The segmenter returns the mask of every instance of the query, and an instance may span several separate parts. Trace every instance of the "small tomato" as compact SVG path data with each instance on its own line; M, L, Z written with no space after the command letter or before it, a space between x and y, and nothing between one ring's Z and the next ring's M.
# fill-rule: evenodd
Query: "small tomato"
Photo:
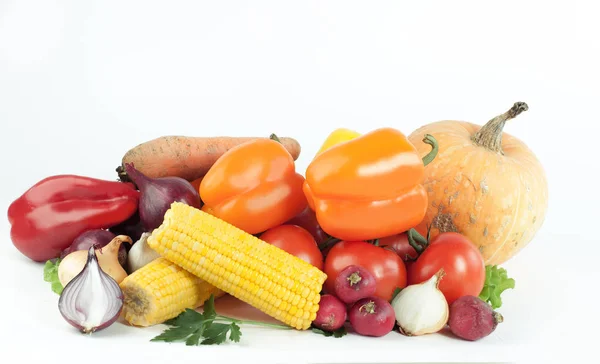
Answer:
M413 247L409 243L408 234L405 232L402 233L382 238L379 239L379 245L383 247L389 247L399 255L403 261L407 262L407 261L417 259L417 253Z
M483 288L485 281L485 265L483 257L477 248L468 238L461 234L452 232L447 232L436 236L410 267L408 278L408 285L421 283L427 280L443 267L445 273L439 284L439 288L450 304L460 297L467 295L478 296Z
M342 270L351 265L357 265L362 267L371 273L375 278L376 284L376 288L374 296L387 300L391 299L393 293L396 288L404 288L407 284L407 274L405 264L397 254L392 251L369 243L364 241L342 241L335 244L328 253L325 259L324 271L327 275L327 279L324 285L324 289L328 292L333 293L336 279Z
M323 269L323 257L312 235L305 229L299 226L285 224L269 229L260 235L260 239L272 245L276 246L289 253L307 262L321 270Z

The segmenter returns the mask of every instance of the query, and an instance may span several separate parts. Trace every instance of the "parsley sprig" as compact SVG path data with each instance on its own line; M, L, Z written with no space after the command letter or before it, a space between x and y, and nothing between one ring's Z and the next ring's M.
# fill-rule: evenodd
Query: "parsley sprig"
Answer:
M43 273L45 281L50 283L52 291L59 295L62 293L63 287L59 279L58 274L58 269L61 259L52 259L45 262Z
M501 296L504 291L508 289L515 289L515 280L509 277L505 268L502 268L495 265L488 265L486 268L486 277L484 287L480 293L479 298L489 303L493 309L499 309L502 305L502 301Z
M346 326L343 326L335 331L331 331L323 330L313 326L311 329L312 332L328 337L340 338L346 335L347 335L347 331L345 327Z
M155 342L179 342L183 341L187 346L210 345L218 345L224 343L228 339L233 342L239 342L241 338L242 334L239 324L248 324L283 329L293 329L289 326L249 320L241 320L222 315L216 314L214 303L214 297L212 294L203 306L203 312L200 313L192 309L187 309L176 317L163 323L170 327L151 340Z

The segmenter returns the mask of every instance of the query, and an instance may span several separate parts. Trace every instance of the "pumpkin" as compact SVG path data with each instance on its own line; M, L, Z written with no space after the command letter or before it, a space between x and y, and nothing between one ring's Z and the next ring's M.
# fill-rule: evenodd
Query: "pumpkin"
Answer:
M428 206L425 218L415 229L424 236L429 231L432 238L444 232L458 232L469 238L478 248L488 266L502 264L519 252L532 240L544 222L548 203L548 186L544 169L530 148L523 141L502 131L506 122L529 108L526 103L518 102L508 111L492 119L483 126L464 121L444 120L422 126L409 135L409 139L422 155L427 155L429 146L421 142L425 134L431 134L438 140L439 149L436 158L426 166L424 184L428 194Z

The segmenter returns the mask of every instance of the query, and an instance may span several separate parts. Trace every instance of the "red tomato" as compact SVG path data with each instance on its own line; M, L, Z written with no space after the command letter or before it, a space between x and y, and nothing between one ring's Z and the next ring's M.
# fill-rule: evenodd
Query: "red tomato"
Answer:
M320 244L328 238L327 234L324 232L317 221L315 212L308 207L293 218L286 222L286 224L297 225L307 230L314 238L317 244Z
M397 254L391 251L363 241L341 241L333 246L325 258L324 271L328 277L324 285L324 290L328 292L334 292L334 286L335 280L339 273L345 268L350 265L357 265L361 266L370 272L375 277L376 283L376 290L374 295L387 300L391 299L393 291L397 288L404 288L407 284L406 268L404 263Z
M402 260L406 262L408 260L417 258L417 253L413 247L409 244L408 235L406 232L382 238L379 239L379 245L383 247L387 247L391 248L399 255Z
M323 269L323 257L313 237L308 231L301 227L296 225L280 225L266 231L260 235L260 239L272 245L276 246L301 259L311 264L321 270Z
M439 288L445 296L449 304L462 296L469 295L478 296L483 288L485 280L485 265L482 255L472 242L460 233L448 232L435 237L410 268L408 279L410 285L420 283L431 277L443 267L445 274L440 281Z

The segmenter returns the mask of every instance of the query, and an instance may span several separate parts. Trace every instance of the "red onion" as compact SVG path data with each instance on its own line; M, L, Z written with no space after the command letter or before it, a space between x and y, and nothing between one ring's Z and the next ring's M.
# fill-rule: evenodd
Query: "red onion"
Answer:
M140 218L146 231L150 232L161 225L164 219L164 215L173 202L181 202L193 207L201 208L201 199L197 190L185 179L177 177L150 178L135 169L133 164L127 163L125 167L126 172L129 177L136 185L140 192L139 210Z
M60 258L62 259L67 255L72 252L80 250L87 250L94 245L98 249L103 247L112 241L116 236L115 234L107 230L99 229L93 229L84 232L77 237L69 247L62 251ZM123 243L120 247L118 259L120 264L124 266L127 260L127 249Z
M96 256L93 245L88 251L88 256L85 268L65 286L61 294L58 305L60 313L67 322L83 333L89 334L103 329L113 324L119 318L123 305L123 293L116 281L101 269Z
M109 229L113 234L118 235L125 235L130 237L134 242L139 240L144 232L146 232L144 227L142 223L138 211L130 217L130 218L123 222L117 225L110 228ZM131 246L127 244L126 248L129 250Z

